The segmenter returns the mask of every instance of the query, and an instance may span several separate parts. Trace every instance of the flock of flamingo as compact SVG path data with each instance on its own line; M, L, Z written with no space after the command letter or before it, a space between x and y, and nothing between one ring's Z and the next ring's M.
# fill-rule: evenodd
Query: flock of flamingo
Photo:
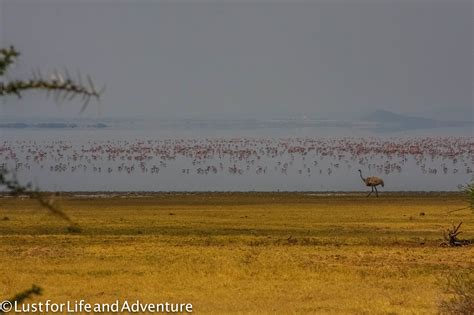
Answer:
M341 170L352 171L362 168L372 173L386 174L401 172L406 167L416 166L424 174L473 174L474 141L472 137L425 137L409 139L397 138L390 139L368 138L290 138L286 139L234 138L131 140L92 140L79 143L65 140L59 141L9 140L0 142L0 168L22 172L37 168L47 171L59 173L89 172L101 174L120 173L129 174L139 172L158 176L162 170L171 168L179 174L210 175L216 174L243 175L250 173L261 175L276 173L285 175L289 173L306 176L330 175Z

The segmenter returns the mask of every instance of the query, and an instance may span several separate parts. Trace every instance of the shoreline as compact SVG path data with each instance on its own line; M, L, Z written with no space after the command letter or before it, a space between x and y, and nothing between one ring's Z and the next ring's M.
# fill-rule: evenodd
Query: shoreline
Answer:
M221 196L230 195L234 196L243 195L241 196L252 195L268 196L275 195L296 195L310 197L325 197L336 196L347 197L360 196L365 197L368 191L42 191L42 193L49 194L53 194L64 197L89 198L102 198L125 197L144 197L167 196L173 195L180 196L199 196L212 195ZM381 198L384 196L394 197L401 196L440 196L444 195L448 196L461 195L465 195L459 191L388 191L386 192L379 192ZM0 192L0 198L11 198L15 197L24 198L29 197L26 195L21 195L13 196L7 192Z

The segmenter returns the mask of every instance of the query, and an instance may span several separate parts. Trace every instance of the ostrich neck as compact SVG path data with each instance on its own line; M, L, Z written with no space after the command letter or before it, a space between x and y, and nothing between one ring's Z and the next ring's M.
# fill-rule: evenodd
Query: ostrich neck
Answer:
M365 178L363 177L361 172L359 172L360 174L361 179L365 182Z

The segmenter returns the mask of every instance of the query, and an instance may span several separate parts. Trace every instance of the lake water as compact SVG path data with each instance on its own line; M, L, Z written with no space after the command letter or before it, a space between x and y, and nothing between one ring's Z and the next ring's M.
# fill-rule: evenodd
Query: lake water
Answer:
M14 171L22 182L31 181L41 189L68 191L323 191L367 191L371 189L364 186L357 170L361 168L364 176L380 176L386 185L378 191L434 191L457 190L457 185L471 182L473 174L474 137L470 128L454 128L385 132L366 128L320 127L295 127L284 125L262 123L222 122L182 122L149 122L144 124L122 123L101 129L0 129L0 163L4 168Z

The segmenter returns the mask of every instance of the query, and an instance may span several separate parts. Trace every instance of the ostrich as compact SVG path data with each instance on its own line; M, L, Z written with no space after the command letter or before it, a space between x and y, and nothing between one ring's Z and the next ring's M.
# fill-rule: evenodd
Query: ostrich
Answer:
M384 182L381 178L374 176L369 177L365 178L362 175L362 173L360 169L359 170L360 176L365 185L372 188L371 192L366 196L369 197L374 191L375 188L376 195L378 198L378 192L376 186L381 185L383 188L384 186Z

